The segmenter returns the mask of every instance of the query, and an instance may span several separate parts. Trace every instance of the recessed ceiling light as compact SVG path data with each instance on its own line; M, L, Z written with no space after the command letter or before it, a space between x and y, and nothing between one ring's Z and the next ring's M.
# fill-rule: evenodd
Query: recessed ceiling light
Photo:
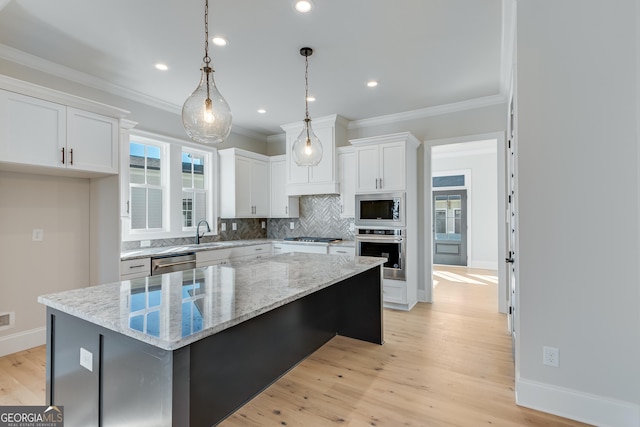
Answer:
M312 102L316 101L316 98L312 96L308 96L307 99L308 102Z
M213 43L218 46L225 46L229 43L228 42L225 38L219 37L214 37L212 40Z
M377 81L369 81L368 83L367 81L367 86L371 88L374 87L375 87L379 84L378 83Z
M155 68L162 71L166 71L168 70L168 66L162 63L157 63L156 65L155 63Z
M266 110L264 109L259 109L256 111L260 114L265 114L266 112Z
M297 11L301 13L306 13L310 12L313 7L313 3L309 0L297 0L294 6Z

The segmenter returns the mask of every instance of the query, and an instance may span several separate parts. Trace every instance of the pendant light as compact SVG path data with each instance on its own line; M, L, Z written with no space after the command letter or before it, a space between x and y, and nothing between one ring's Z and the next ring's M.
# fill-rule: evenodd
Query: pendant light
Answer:
M308 47L304 47L300 50L300 54L305 57L305 111L304 126L301 132L294 142L292 151L294 160L298 166L314 166L318 165L322 158L322 145L320 141L313 131L311 125L311 119L308 110L308 58L314 51Z
M232 116L230 108L227 102L217 89L213 76L214 71L210 64L211 60L208 54L208 0L205 0L205 55L203 59L204 63L201 69L201 79L198 86L185 102L182 109L182 115L183 125L188 136L196 142L205 143L222 143L229 135L231 130Z

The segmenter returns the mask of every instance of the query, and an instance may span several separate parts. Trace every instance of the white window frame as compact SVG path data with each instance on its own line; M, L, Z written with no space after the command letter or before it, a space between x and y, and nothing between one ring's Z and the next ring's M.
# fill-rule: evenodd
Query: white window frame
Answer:
M210 212L213 207L212 201L213 195L211 188L212 178L211 180L212 158L211 153L200 149L197 149L182 145L180 159L182 159L182 153L186 152L204 157L204 189L188 188L181 185L182 191L192 191L196 193L205 193L206 207L207 216L205 218L211 226L211 217ZM192 227L186 227L182 226L182 231L192 233L196 231L198 218L193 218ZM182 169L181 171L181 184L182 182ZM182 209L181 211L181 224L182 222ZM181 204L182 202L182 196L181 198Z
M206 188L208 192L207 201L207 220L211 228L209 235L217 235L218 199L218 158L217 149L205 146L188 141L139 130L131 130L129 140L123 141L121 149L121 193L122 205L126 207L129 197L129 141L139 142L147 144L162 145L166 151L162 153L164 174L162 179L166 179L166 194L163 194L163 230L130 230L130 215L123 211L121 220L122 230L122 241L131 241L189 237L194 236L195 228L182 228L182 150L201 153L205 155Z

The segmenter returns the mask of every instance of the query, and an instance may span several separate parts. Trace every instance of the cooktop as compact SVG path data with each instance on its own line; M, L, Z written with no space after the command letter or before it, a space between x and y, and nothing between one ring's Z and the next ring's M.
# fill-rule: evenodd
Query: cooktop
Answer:
M341 238L337 238L317 237L287 237L283 239L286 241L311 242L314 242L329 243L342 240Z

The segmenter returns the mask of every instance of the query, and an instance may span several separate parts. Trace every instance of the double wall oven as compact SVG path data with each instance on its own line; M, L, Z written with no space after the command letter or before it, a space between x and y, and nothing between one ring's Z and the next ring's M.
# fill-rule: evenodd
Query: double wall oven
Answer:
M369 194L356 194L356 216L355 220L356 232L355 238L356 248L356 255L382 257L387 258L387 262L383 266L383 277L388 279L401 280L406 280L406 272L405 263L406 259L405 198L404 193L373 193Z

